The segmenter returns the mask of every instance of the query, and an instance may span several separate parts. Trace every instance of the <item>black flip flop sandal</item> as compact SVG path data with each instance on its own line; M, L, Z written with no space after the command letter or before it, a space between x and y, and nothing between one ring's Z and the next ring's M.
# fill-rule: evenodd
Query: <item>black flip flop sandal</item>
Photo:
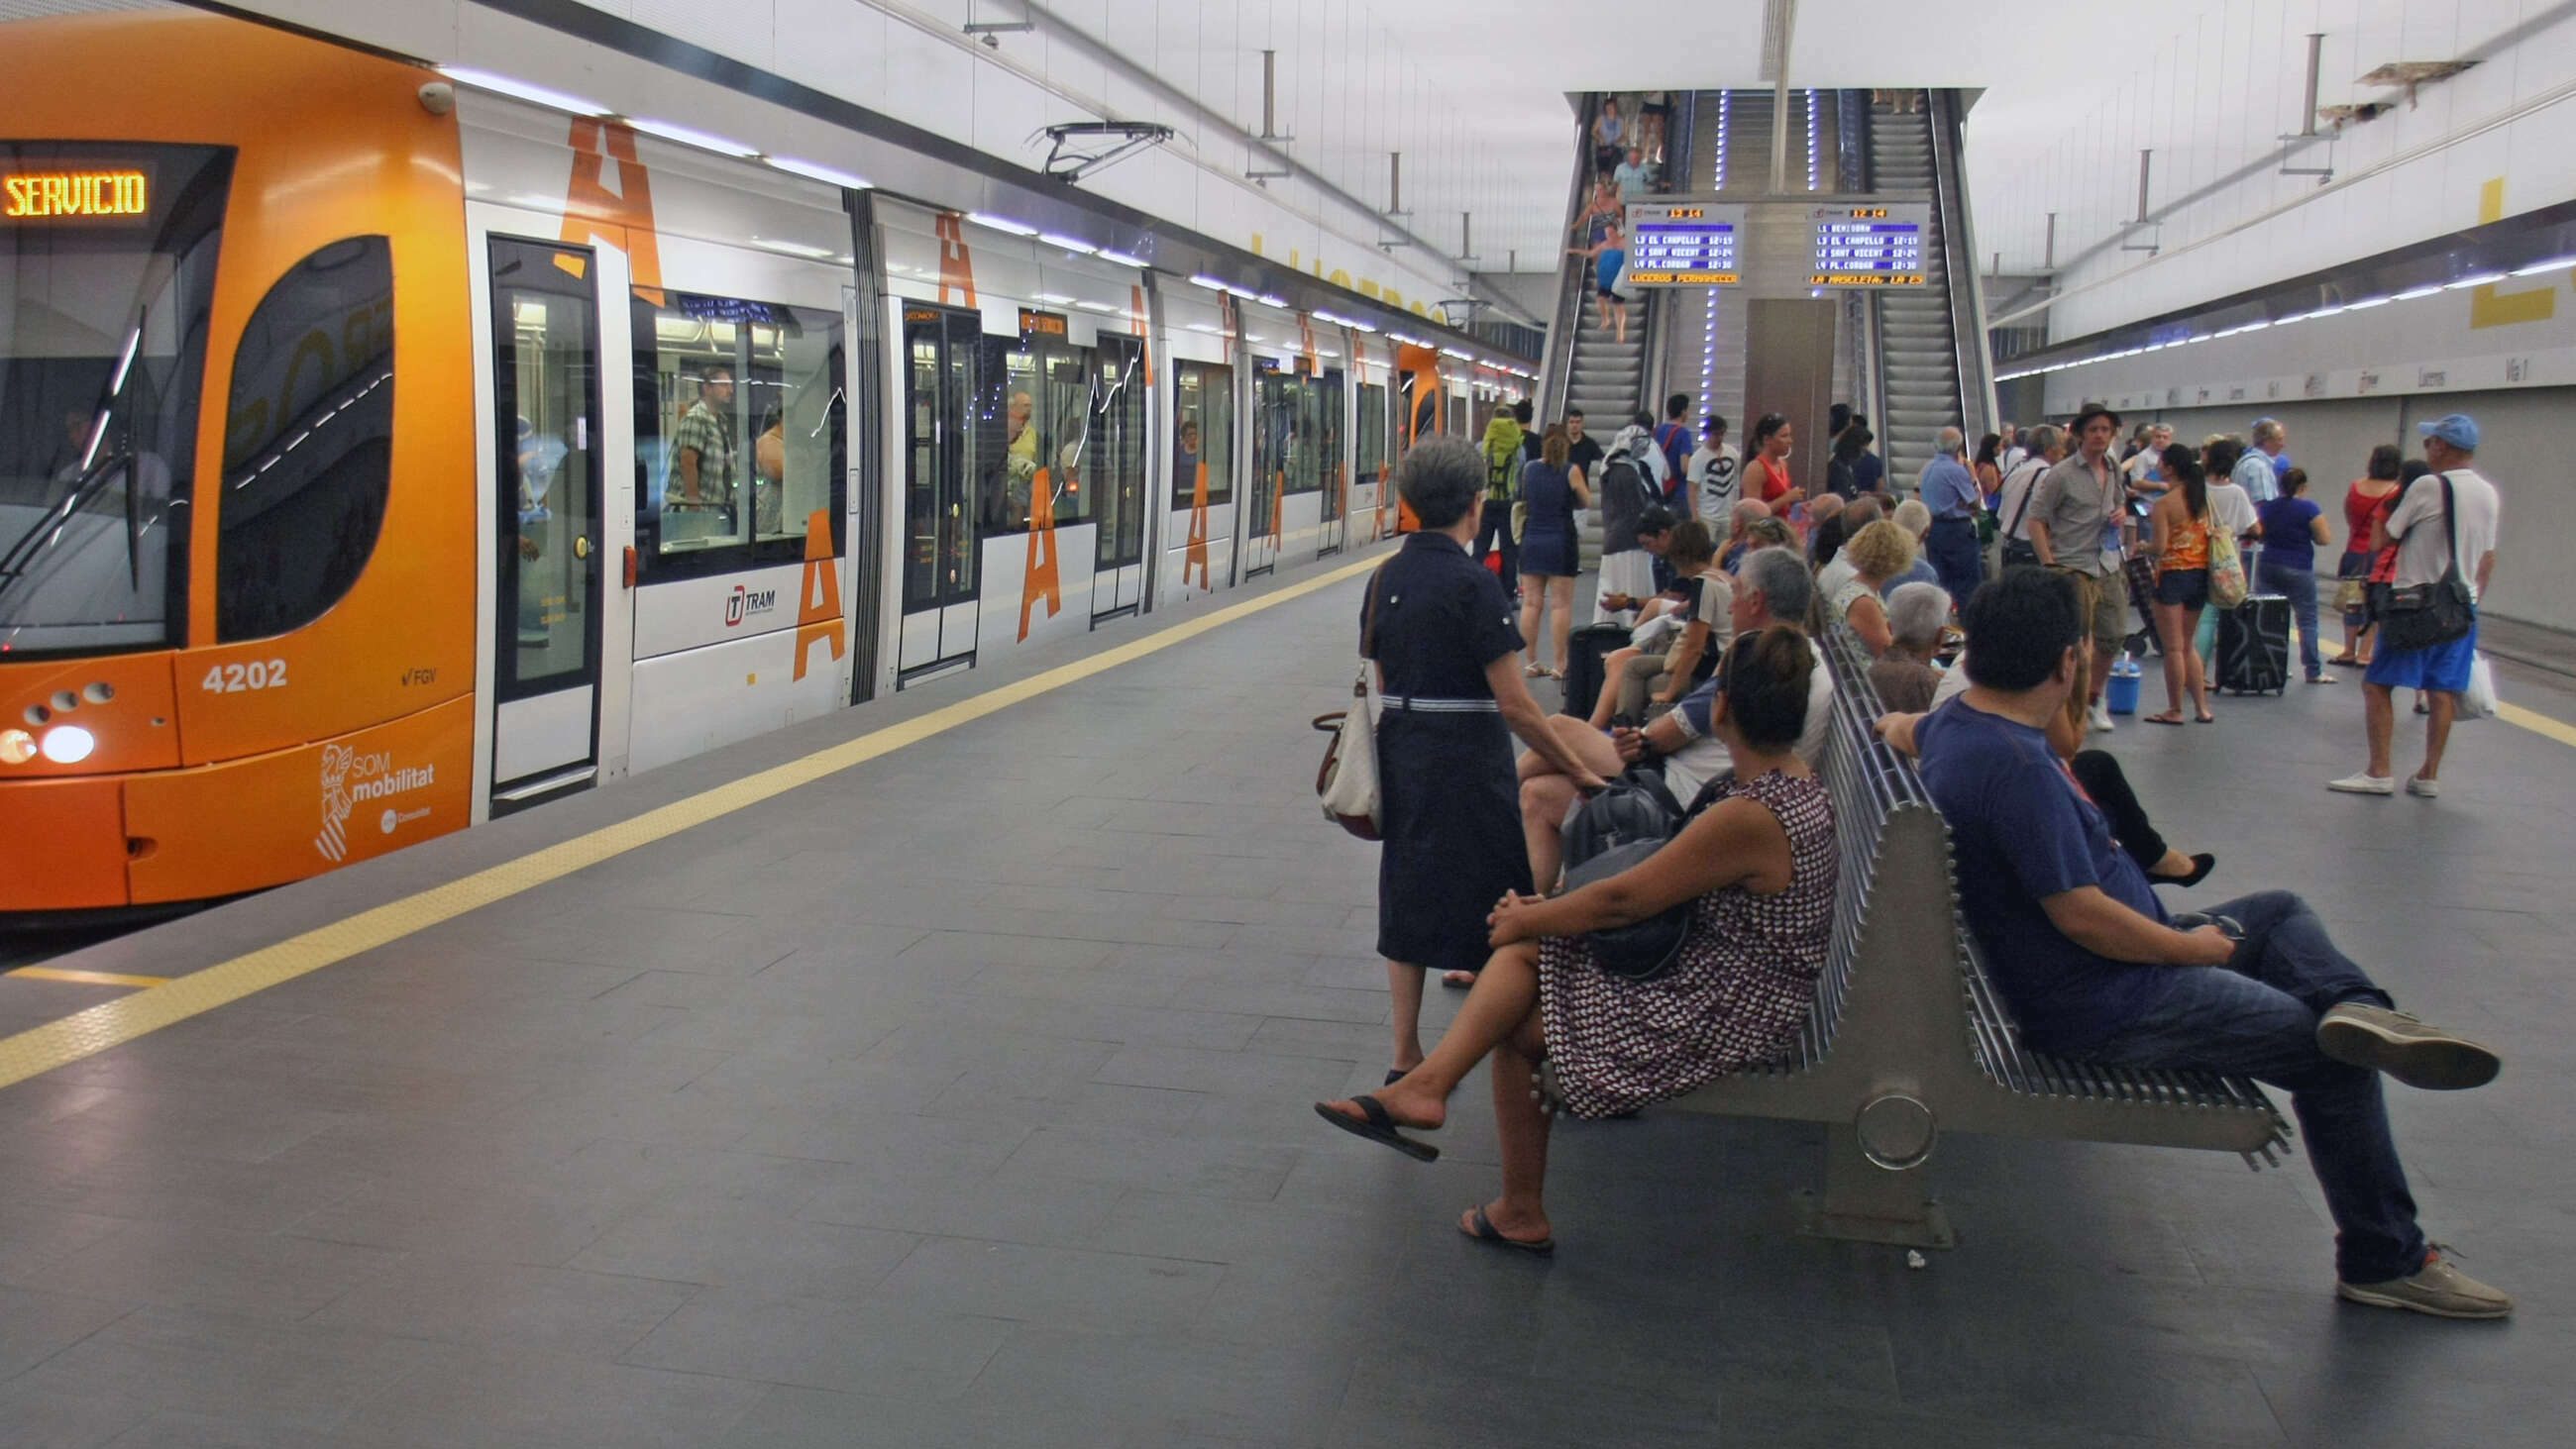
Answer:
M1473 1209L1472 1228L1461 1226L1461 1234L1473 1240L1539 1256L1552 1255L1554 1248L1552 1237L1533 1242L1509 1238L1492 1225L1485 1206L1479 1205Z
M1355 1120L1332 1109L1328 1103L1314 1103L1316 1114L1333 1125L1356 1136L1381 1143L1421 1162L1435 1161L1441 1153L1438 1147L1402 1135L1383 1106L1374 1096L1363 1094L1352 1099L1365 1115L1365 1120Z

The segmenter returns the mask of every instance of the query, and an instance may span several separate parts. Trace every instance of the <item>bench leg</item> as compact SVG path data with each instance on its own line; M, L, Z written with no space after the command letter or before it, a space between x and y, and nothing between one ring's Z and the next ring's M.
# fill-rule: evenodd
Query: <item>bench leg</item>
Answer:
M1928 1177L1921 1168L1899 1172L1877 1167L1864 1157L1856 1128L1841 1124L1827 1126L1825 1188L1821 1195L1802 1190L1795 1195L1802 1236L1945 1250L1956 1246L1956 1238L1941 1207L1928 1196Z

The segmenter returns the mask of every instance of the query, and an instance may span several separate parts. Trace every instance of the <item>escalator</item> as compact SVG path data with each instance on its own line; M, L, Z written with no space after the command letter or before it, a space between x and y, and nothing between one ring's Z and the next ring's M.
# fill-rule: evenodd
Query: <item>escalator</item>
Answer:
M1872 191L1927 193L1935 197L1925 259L1929 285L1919 289L1876 293L1878 431L1889 484L1910 493L1933 455L1936 437L1943 427L1959 427L1971 445L1993 422L1992 386L1974 294L1973 261L1957 241L1964 232L1954 128L1950 130L1952 93L1931 91L1915 108L1897 112L1882 101L1870 111L1867 155ZM1955 317L1969 316L1966 354Z

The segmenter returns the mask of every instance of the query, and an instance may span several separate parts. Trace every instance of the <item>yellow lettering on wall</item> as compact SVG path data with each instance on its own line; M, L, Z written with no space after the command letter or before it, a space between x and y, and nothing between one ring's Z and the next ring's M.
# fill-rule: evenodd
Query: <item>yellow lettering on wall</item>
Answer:
M1381 296L1381 287L1373 280L1364 279L1358 283L1358 291L1364 298L1376 299Z
M1344 270L1336 269L1330 275L1328 280L1332 285L1346 289L1352 286L1350 275Z
M1263 255L1265 242L1263 234L1255 231L1251 236L1251 249L1255 255Z
M2555 314L2555 282L2524 291L2505 293L2497 283L2472 288L2470 303L2470 327L2477 330L2550 320ZM2503 219L2505 177L2495 177L2482 183L2478 218L2482 225Z

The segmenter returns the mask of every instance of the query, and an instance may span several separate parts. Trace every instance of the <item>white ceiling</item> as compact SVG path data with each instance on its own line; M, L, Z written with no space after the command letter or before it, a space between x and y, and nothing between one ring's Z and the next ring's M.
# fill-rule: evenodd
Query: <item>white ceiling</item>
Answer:
M1297 137L1290 154L1357 197L1384 204L1388 150L1404 151L1404 193L1414 231L1456 251L1460 210L1473 209L1479 270L1500 271L1516 249L1521 270L1543 270L1561 231L1574 137L1566 93L1596 90L1701 89L1760 86L1764 0L1507 0L1399 5L1370 0L1073 0L1053 6L1224 114L1259 129L1261 48L1279 50L1280 128ZM1797 0L1789 74L1796 87L1953 86L1987 90L1971 117L1971 148L1988 174L2019 171L2018 148L2041 149L2084 89L2137 48L2172 34L2197 7L2116 6L2072 0ZM1133 45L1140 11L1158 11L1166 38L1177 10L1192 16L1196 45L1185 76L1167 49ZM987 0L988 19L1007 13L1010 0Z

